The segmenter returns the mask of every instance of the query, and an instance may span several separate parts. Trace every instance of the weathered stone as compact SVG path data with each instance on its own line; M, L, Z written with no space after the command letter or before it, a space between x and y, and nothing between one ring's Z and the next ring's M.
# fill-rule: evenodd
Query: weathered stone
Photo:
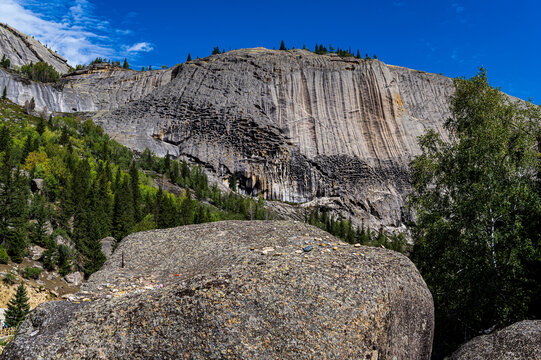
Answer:
M30 246L29 251L29 257L33 260L39 260L43 255L43 254L46 249L36 245L32 245L34 246Z
M45 227L46 235L48 236L52 235L53 231L54 231L52 225L50 221L46 221L45 223Z
M55 241L57 245L64 245L72 249L74 248L73 245L70 240L67 239L60 235L58 235L55 237Z
M75 286L79 286L82 282L84 278L83 274L80 272L75 272L65 275L64 279L69 283Z
M62 78L57 85L35 82L13 72L0 68L0 89L6 88L7 98L20 105L34 97L36 111L42 112L45 107L49 112L93 112L114 109L131 101L141 98L154 90L170 81L173 69L139 72L132 70L124 70L113 69L102 71L94 71L81 75L67 75Z
M46 62L55 68L60 74L68 73L69 67L66 60L58 54L48 49L36 40L29 36L20 32L6 24L0 23L0 54L4 55L10 60L11 66L20 66L41 61Z
M37 192L42 193L44 184L44 180L42 179L32 179L31 184L31 191L33 192Z
M101 247L101 249L107 259L110 257L113 251L113 248L116 241L113 237L107 237L101 240L100 241L102 249Z
M483 360L487 359L494 360L520 360L541 359L541 320L525 320L517 323L488 335L480 336L476 337L460 347L457 351L450 356L447 360Z
M73 303L55 302L44 304L31 313L21 326L15 338L2 353L1 359L58 358L80 359L87 358L125 359L132 358L177 359L188 357L192 359L230 358L235 359L316 358L351 359L430 359L433 325L433 305L431 295L414 265L404 256L388 250L364 247L356 248L329 237L330 241L340 245L340 252L317 246L308 254L295 254L304 245L317 245L315 238L323 238L329 235L317 228L294 222L231 221L197 225L132 234L124 239L102 268L83 285L84 295ZM265 256L251 249L273 247L281 256ZM126 265L121 267L122 255Z
M364 60L316 55L304 50L276 51L258 48L238 50L182 64L171 82L157 89L147 96L108 113L104 112L95 119L112 137L131 148L142 151L147 147L162 156L168 153L204 165L205 169L224 182L236 173L239 192L271 199L298 203L311 202L315 205L329 199L336 203L337 209L360 224L361 219L369 226L401 227L410 217L402 205L409 189L408 165L413 156L420 152L416 138L430 127L442 133L444 120L450 115L448 99L453 90L452 80L443 76L387 65L377 60Z

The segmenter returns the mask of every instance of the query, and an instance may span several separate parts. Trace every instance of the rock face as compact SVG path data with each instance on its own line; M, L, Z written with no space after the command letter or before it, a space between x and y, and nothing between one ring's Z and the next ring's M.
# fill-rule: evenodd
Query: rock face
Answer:
M5 359L53 358L87 359L91 358L114 359L138 358L153 359L271 359L324 358L347 359L430 359L433 325L433 305L431 295L414 265L403 255L384 249L355 247L341 242L319 229L294 222L235 222L205 224L133 234L124 239L100 271L92 275L82 292L92 301L78 303L54 302L42 305L27 318L0 358Z
M448 97L453 91L452 80L442 76L387 65L377 60L342 59L335 56L319 56L303 50L275 51L259 48L234 51L182 64L171 82L159 88L146 97L99 117L95 120L118 141L141 152L146 147L163 156L167 152L204 165L206 169L225 181L235 172L242 192L253 195L262 194L265 198L294 202L305 202L323 198L339 198L350 217L376 219L388 226L400 226L408 219L402 208L407 187L407 164L418 151L417 137L430 127L443 133L442 124L449 115Z
M30 64L31 62L35 63L42 61L46 62L53 66L60 74L65 74L70 70L66 60L58 54L48 49L32 37L28 36L5 24L0 23L0 59L4 54L10 61L12 66L19 66Z
M447 359L449 360L482 360L486 359L497 360L520 360L541 359L541 320L526 320L514 324L508 327L489 335L476 337L464 345Z
M362 220L373 228L383 225L389 229L402 227L411 217L403 207L408 190L408 163L419 151L416 138L430 127L443 134L443 121L450 115L448 100L453 91L452 80L443 76L387 65L379 61L316 55L304 50L276 51L256 48L233 51L185 63L172 69L141 72L108 67L75 72L66 76L55 86L31 82L9 71L0 70L0 91L5 85L8 98L20 105L34 97L37 109L58 112L98 112L95 120L115 139L133 149L142 151L147 147L159 155L171 154L203 166L211 177L225 183L235 174L239 185L239 192L255 196L261 194L266 199L309 204L332 203L334 208L359 225Z
M143 72L111 68L92 70L63 77L58 84L47 84L31 81L13 72L0 68L0 89L6 87L7 97L14 102L22 105L26 100L35 99L36 109L41 112L45 107L48 112L91 112L114 109L131 101L143 97L171 80L173 69L159 70Z

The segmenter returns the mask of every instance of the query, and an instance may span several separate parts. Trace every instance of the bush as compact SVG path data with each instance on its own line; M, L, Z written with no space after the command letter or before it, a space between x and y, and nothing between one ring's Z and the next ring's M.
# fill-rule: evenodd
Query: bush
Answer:
M9 285L13 285L16 281L17 280L15 275L10 271L4 275L3 281L4 283Z
M6 249L4 247L0 246L0 264L6 264L9 262L10 258L8 254L7 253Z
M47 63L43 62L38 62L34 64L30 63L31 64L21 66L20 72L27 76L31 80L42 82L56 82L60 77L60 75L53 67Z
M22 274L23 278L28 279L35 279L35 280L39 279L39 277L43 269L30 267L25 267L22 272Z

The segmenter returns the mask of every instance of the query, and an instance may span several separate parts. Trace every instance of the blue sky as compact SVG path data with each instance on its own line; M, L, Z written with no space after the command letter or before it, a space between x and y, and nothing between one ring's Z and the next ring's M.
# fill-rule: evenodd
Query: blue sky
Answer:
M7 23L51 46L67 58L72 65L87 62L98 56L120 60L126 57L133 68L150 65L154 68L184 62L189 52L193 58L208 56L215 45L225 49L262 46L269 48L278 47L282 38L288 47L314 47L315 43L331 44L335 47L360 49L361 53L377 54L379 59L388 63L455 77L459 76L470 77L476 73L479 66L486 67L490 82L509 94L525 99L532 98L536 104L541 103L541 75L539 67L541 56L541 0L508 1L492 0L463 1L447 0L331 1L162 1L156 2L133 0L128 1L102 0L0 0L0 22Z

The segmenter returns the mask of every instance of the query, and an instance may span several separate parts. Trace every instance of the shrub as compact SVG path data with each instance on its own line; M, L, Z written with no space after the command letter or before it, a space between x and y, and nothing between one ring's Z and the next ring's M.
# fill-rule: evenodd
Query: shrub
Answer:
M6 249L4 247L0 246L0 264L6 264L9 262L10 258L8 254L7 253Z
M4 275L3 281L4 283L9 285L13 285L16 281L17 280L15 275L10 271Z
M22 274L23 278L28 279L35 279L35 280L39 279L39 277L43 269L31 267L25 267L22 272Z

